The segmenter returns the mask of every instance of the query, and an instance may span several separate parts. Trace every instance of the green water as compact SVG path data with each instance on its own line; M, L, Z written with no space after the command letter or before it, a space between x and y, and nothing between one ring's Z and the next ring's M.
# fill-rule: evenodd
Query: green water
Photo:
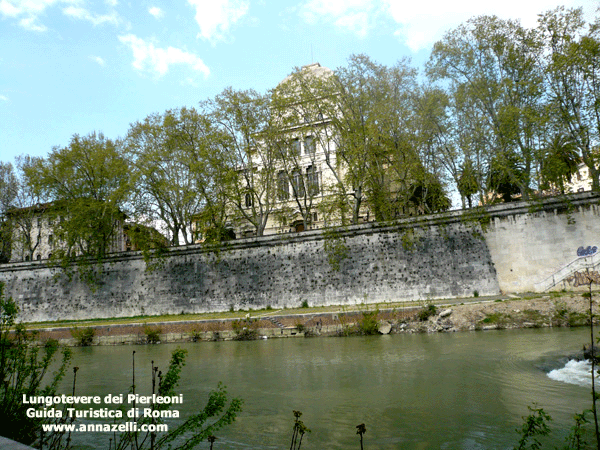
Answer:
M589 407L589 389L549 379L546 373L565 364L567 355L577 351L588 336L585 329L504 330L503 331L313 339L276 339L246 342L203 342L183 345L189 352L181 383L184 403L180 409L183 419L204 403L210 389L222 380L231 394L245 399L244 407L235 424L218 433L214 449L288 449L293 422L292 410L302 410L304 423L313 431L303 439L302 449L333 449L360 448L355 425L366 423L365 449L509 449L518 441L515 428L520 426L528 406L535 402L553 416L553 428L568 428L574 413ZM131 382L131 352L136 349L136 373L138 392L150 392L150 360L165 369L174 344L130 347L100 347L76 349L75 364L79 366L77 393L84 395L125 394ZM108 449L108 435L75 435L80 449ZM565 433L555 436L557 446L564 439Z

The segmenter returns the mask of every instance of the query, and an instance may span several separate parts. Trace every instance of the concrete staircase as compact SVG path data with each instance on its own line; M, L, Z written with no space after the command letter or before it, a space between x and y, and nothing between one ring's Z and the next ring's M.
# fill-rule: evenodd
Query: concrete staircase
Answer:
M560 283L576 272L580 272L588 270L598 270L600 267L600 251L590 256L579 257L569 263L561 268L545 279L540 282L535 284L535 288L536 292L544 292L559 284Z

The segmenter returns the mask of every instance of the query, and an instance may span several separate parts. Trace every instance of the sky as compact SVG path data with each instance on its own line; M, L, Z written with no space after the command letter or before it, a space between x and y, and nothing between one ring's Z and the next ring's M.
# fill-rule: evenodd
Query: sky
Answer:
M97 131L112 139L125 136L131 124L153 114L180 107L192 107L230 87L264 92L274 87L296 67L316 62L333 69L344 66L350 55L363 53L380 63L390 65L403 58L410 58L416 67L423 67L434 43L450 30L474 16L495 15L505 19L519 19L524 26L535 26L538 14L560 5L582 7L591 21L600 0L506 0L497 2L430 0L135 0L0 0L0 161L13 163L17 155L46 156L55 147L66 147L74 134L85 135Z

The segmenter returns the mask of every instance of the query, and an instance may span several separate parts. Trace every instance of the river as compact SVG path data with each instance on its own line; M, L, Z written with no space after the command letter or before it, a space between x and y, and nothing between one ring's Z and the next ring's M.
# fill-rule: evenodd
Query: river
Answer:
M302 411L302 421L313 431L303 437L302 450L361 448L355 426L364 422L367 430L364 439L366 449L509 449L519 440L515 428L520 427L528 406L535 402L553 417L552 428L565 430L572 425L572 415L590 407L590 387L570 383L568 374L561 380L548 377L550 370L565 368L569 355L576 352L589 337L585 328L575 329L538 329L339 338L275 339L245 342L205 342L184 344L189 354L179 387L185 401L179 409L183 418L204 404L209 391L222 380L231 395L244 398L244 406L235 423L217 434L215 449L289 449L294 410ZM75 348L74 363L79 367L77 392L81 395L101 395L126 393L131 382L131 351L136 350L136 375L138 392L148 393L150 389L150 361L154 360L164 371L175 345ZM109 434L85 434L74 436L78 449L107 449ZM564 431L553 438L558 446L566 435ZM173 419L165 421L174 426Z

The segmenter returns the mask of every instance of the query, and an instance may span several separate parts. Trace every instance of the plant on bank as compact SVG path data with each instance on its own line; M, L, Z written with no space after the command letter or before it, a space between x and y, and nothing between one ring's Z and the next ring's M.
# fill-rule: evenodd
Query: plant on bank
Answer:
M293 430L291 443L290 450L300 450L302 441L304 434L311 431L311 430L307 428L304 424L299 418L301 417L302 413L299 411L294 410L293 412L295 419ZM299 435L300 439L297 439Z
M83 347L92 345L95 334L95 329L91 327L80 328L78 327L70 330L72 336L76 341L77 345Z
M211 449L215 438L214 434L220 429L234 422L237 415L241 410L243 402L240 398L229 399L225 388L220 382L217 389L211 392L205 406L201 411L189 418L181 425L162 436L150 431L144 433L139 431L125 432L117 436L111 446L115 450L190 450L196 447L201 441L208 440L211 444ZM186 350L178 348L173 351L167 372L163 374L152 360L152 394L167 397L175 396L180 377L181 370L185 364ZM139 430L142 424L159 424L161 419L144 417L137 420ZM171 404L155 403L150 406L153 411L164 411L170 408ZM135 376L135 350L132 357L133 370L133 377ZM134 377L132 383L131 392L135 394L136 386Z
M417 313L417 317L419 321L424 321L428 320L428 318L437 314L437 307L432 303L430 303L425 306Z
M250 318L246 318L244 319L237 319L232 322L232 327L235 334L234 340L254 340L258 338L258 320Z
M146 343L151 344L156 344L160 342L161 341L161 337L162 329L159 327L153 327L146 325L145 325L143 329L143 331L146 337Z
M49 340L42 348L32 345L35 335L26 331L23 325L16 323L18 311L16 303L10 298L6 298L3 293L4 284L0 282L0 421L1 425L0 429L3 436L28 445L34 444L39 437L39 431L43 423L47 423L50 419L38 418L30 418L26 416L27 405L23 404L23 395L32 396L52 396L56 394L57 387L65 375L66 368L71 358L71 352L67 349L61 350L56 340ZM55 372L50 373L50 367L56 366ZM58 363L55 361L60 356Z

